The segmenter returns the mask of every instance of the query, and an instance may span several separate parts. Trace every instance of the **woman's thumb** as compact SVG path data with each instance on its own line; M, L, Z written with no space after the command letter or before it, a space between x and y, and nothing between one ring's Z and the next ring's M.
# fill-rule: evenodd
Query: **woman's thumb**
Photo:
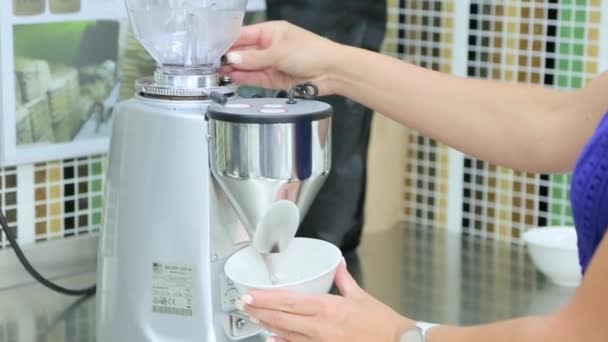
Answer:
M360 287L355 280L348 271L344 259L343 260L338 267L335 278L335 283L338 288L340 292L344 297L348 297L360 291Z
M263 49L261 50L255 49L249 50L237 50L226 53L226 61L235 69L250 71L255 71L275 66L277 63L277 53L271 49Z

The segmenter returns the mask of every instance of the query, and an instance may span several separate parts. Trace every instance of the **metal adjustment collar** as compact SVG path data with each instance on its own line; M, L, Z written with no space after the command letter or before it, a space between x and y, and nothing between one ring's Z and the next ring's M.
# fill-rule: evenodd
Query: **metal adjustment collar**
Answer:
M238 85L232 83L231 79L227 77L215 74L197 75L180 75L168 74L157 71L153 77L145 77L136 81L135 86L136 92L154 96L169 97L209 97L211 93L227 95L236 93L238 89Z

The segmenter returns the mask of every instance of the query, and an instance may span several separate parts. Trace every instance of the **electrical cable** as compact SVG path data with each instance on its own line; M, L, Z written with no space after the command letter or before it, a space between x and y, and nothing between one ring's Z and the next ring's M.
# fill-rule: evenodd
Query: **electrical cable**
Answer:
M18 259L27 272L37 281L49 289L64 295L75 296L89 296L95 294L96 290L96 286L94 285L90 287L82 289L69 289L58 285L52 282L40 274L29 262L15 239L11 234L6 218L1 207L0 208L0 224L12 248Z

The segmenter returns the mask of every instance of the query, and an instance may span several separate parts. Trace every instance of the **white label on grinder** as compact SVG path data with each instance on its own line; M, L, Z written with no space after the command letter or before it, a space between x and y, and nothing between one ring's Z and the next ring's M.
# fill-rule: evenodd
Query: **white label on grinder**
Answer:
M152 311L156 313L186 316L193 316L193 286L194 270L193 266L172 264L156 262L152 264Z

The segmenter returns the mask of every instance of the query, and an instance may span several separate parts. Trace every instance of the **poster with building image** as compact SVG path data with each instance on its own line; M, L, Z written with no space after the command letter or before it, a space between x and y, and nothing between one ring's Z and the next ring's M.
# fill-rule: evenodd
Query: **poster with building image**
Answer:
M156 63L139 43L129 25L124 0L1 0L0 11L0 165L11 165L69 158L107 152L111 133L112 113L117 102L134 96L134 80L153 74ZM248 13L259 13L265 10L265 0L248 0Z
M120 66L125 54L128 24L123 0L6 0L8 6L0 6L0 102L1 108L0 159L1 165L12 165L68 158L106 152L108 148L114 107L119 100L122 83Z
M16 143L18 147L48 143L55 144L109 136L111 111L117 100L120 86L118 75L120 21L112 20L85 20L63 23L50 23L15 25L13 29L14 35L14 59L16 106Z

